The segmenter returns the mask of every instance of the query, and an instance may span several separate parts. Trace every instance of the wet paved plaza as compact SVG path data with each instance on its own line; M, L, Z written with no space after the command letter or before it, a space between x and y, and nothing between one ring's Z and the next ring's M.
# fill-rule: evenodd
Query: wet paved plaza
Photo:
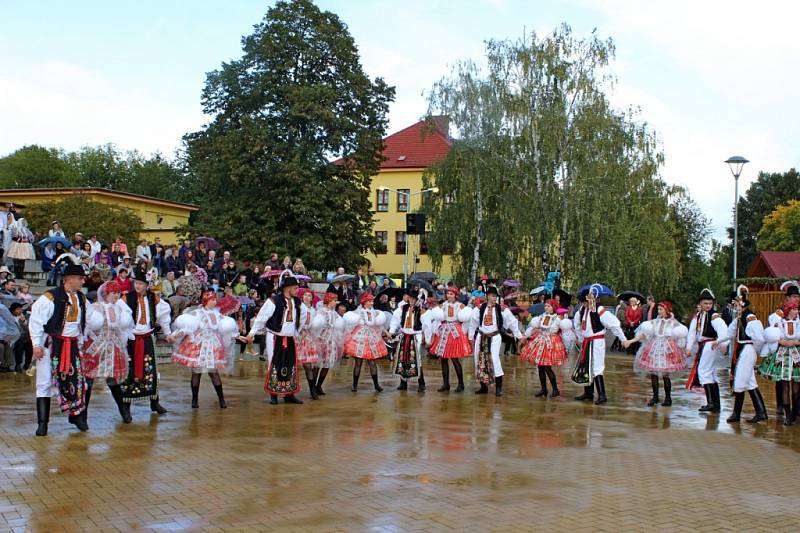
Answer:
M774 388L762 386L771 416L767 424L732 426L725 423L731 407L724 387L722 416L697 414L704 397L683 389L683 380L675 380L672 408L648 408L649 380L632 373L630 357L614 356L607 361L608 405L600 407L571 400L580 389L568 382L566 367L559 376L565 394L555 400L532 398L539 388L536 370L506 357L506 395L502 398L464 393L436 393L440 382L439 361L427 362L428 392L395 392L396 379L381 367L384 393L374 394L366 371L358 394L350 392L351 360L330 377L324 399L312 403L303 384L304 405L268 405L263 390L263 362L237 363L237 374L223 379L229 409L220 411L208 377L201 382L200 409L191 409L187 372L172 365L162 365L162 402L171 412L159 417L144 406L133 407L134 424L122 425L110 395L96 390L89 415L90 431L81 435L60 413L52 417L48 437L34 438L35 410L31 377L4 374L0 378L3 465L0 477L0 530L91 531L473 531L703 531L730 530L797 531L800 518L797 484L800 477L800 426L786 428L774 419ZM743 415L753 416L749 399Z

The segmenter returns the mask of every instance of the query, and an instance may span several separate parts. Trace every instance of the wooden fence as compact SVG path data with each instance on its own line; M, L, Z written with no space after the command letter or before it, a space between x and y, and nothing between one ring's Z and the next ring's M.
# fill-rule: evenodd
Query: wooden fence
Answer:
M768 326L767 320L768 316L774 312L777 308L783 304L784 298L784 293L780 291L765 291L763 292L754 292L750 293L749 298L751 302L751 307L755 314L765 327Z

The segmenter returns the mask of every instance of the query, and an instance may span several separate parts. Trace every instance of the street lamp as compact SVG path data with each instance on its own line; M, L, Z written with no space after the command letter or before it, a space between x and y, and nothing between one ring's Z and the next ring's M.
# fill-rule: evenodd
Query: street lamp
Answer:
M437 187L433 187L412 193L399 190L384 186L379 186L377 190L382 191L391 191L395 192L399 195L405 195L407 200L407 207L410 211L410 197L423 194L427 192L437 193L440 189ZM404 286L407 285L409 265L408 264L408 260L409 238L406 232L405 242L404 261L403 268Z
M725 162L728 164L733 176L735 180L735 199L734 222L733 256L733 268L734 290L736 290L737 268L738 236L738 181L744 165L749 162L747 159L741 156L730 156Z

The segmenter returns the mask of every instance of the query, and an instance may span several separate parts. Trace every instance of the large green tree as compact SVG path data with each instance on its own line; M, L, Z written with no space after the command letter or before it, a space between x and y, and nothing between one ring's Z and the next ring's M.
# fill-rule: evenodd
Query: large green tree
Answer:
M613 43L594 36L580 40L565 24L543 38L533 34L517 41L489 41L485 70L466 60L433 87L429 97L429 113L449 115L457 139L446 161L426 173L426 185L438 185L441 193L427 206L431 217L430 253L435 262L452 249L455 272L462 281L473 280L479 271L517 277L529 284L541 280L545 264L561 271L568 286L600 280L620 289L637 289L666 294L675 291L680 277L680 253L670 212L670 188L657 176L662 159L654 133L633 111L614 110L603 91L612 80L605 68L615 52Z
M758 235L758 249L776 251L800 251L800 201L794 200L780 206L763 218L763 224Z
M18 189L74 186L78 181L78 175L75 168L66 161L64 152L60 150L33 145L29 145L19 149L12 153L0 159L0 188L14 188Z
M772 173L766 172L759 172L758 178L751 184L743 198L739 200L738 227L738 274L741 276L755 259L760 249L765 249L759 243L759 234L765 217L779 206L793 200L800 199L800 174L793 168L788 171ZM733 241L733 227L727 228L729 238Z
M197 200L203 207L192 226L192 232L212 235L244 257L262 257L272 251L301 256L308 265L318 268L352 267L361 262L362 254L376 244L372 232L369 191L370 178L379 168L388 107L395 93L381 78L371 80L363 71L355 44L344 23L333 13L322 11L309 0L277 1L251 35L242 38L243 56L209 74L202 96L203 110L214 118L203 130L185 136L187 167L197 186Z

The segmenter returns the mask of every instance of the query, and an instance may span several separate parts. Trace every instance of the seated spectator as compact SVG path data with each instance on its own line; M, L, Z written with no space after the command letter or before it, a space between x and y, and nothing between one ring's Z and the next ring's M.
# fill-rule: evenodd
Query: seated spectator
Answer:
M117 236L115 239L115 243L112 246L112 253L115 245L117 249L123 256L129 255L129 251L127 245L123 241L121 236Z
M111 255L109 252L108 246L102 245L99 252L94 257L94 265L103 264L107 264L108 266L113 268L112 260Z
M65 238L65 234L58 220L52 222L50 230L48 232L48 237L52 237L57 236Z
M136 261L144 260L149 263L152 259L151 251L146 239L141 239L136 249Z
M173 295L175 292L175 275L173 271L168 271L165 276L161 283L161 296L166 299Z
M247 281L247 276L244 274L240 274L237 280L233 286L233 294L236 296L246 296L249 291L249 285Z
M24 306L16 302L10 305L10 312L17 320L20 333L20 337L13 345L15 365L13 371L20 373L28 369L31 365L33 352L33 346L28 327L28 319L24 312Z
M21 282L18 289L17 298L23 301L23 304L28 305L33 304L33 297L30 293L30 287L29 283L25 282Z
M125 266L121 266L117 271L116 281L120 288L120 291L122 295L126 294L132 291L132 281L129 275L129 271Z
M175 293L170 297L167 300L171 308L173 320L182 314L184 310L188 307L190 302L188 297L184 293L184 288L179 285L176 288Z

